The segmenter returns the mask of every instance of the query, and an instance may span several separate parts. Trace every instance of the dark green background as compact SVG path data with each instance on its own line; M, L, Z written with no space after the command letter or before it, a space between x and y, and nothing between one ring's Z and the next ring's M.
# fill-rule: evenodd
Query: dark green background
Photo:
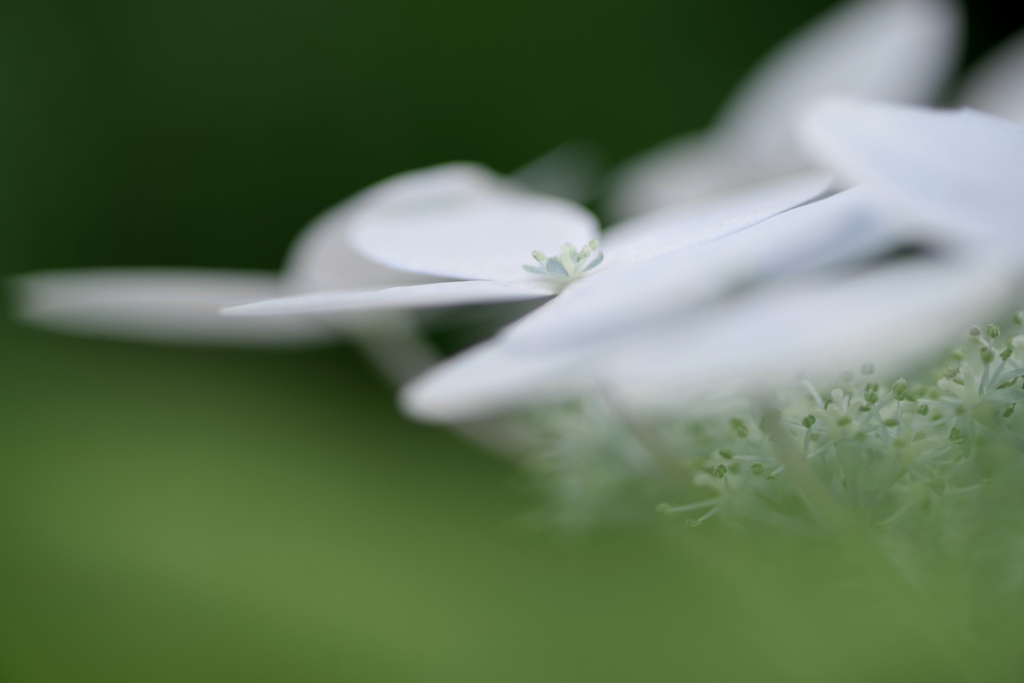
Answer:
M867 581L838 550L705 528L608 530L570 537L532 531L520 521L536 502L513 468L443 432L411 425L395 414L387 389L345 348L300 354L181 350L61 338L3 323L0 332L0 680L21 683L49 681L736 681L958 680L948 652L928 637L927 618L910 607L898 587ZM155 264L277 268L288 242L313 214L369 183L404 169L455 159L475 159L509 171L568 138L600 140L612 161L707 121L731 86L766 48L829 3L822 0L702 2L558 0L379 0L373 3L318 0L1 0L0 5L0 271L10 273L53 267ZM1006 27L976 22L972 53Z

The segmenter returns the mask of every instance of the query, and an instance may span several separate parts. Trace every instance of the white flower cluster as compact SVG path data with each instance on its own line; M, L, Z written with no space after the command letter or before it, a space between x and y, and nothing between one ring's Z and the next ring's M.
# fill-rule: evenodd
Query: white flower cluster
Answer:
M996 318L1010 306L1024 270L1024 43L1018 38L969 73L956 110L928 108L959 60L960 13L946 0L853 0L828 13L770 55L735 92L712 127L628 162L612 176L603 208L618 220L603 230L596 215L577 202L543 193L581 185L572 176L578 160L555 154L508 178L473 163L454 163L405 173L380 182L322 215L300 236L281 274L154 269L32 273L17 280L22 319L57 330L163 341L301 346L349 336L373 350L396 349L381 361L401 382L400 405L413 419L456 424L551 409L549 428L572 431L563 406L598 400L633 432L604 433L601 415L590 414L582 434L603 436L601 475L583 486L578 479L560 495L580 498L653 467L639 438L653 424L682 426L741 397L763 401L801 380L830 381L870 360L878 380L846 387L807 410L802 463L827 461L826 451L851 430L894 447L908 420L934 420L921 410L946 399L878 388L941 353L971 324ZM491 339L436 364L415 333L423 309L529 301L535 308L498 331ZM698 470L717 496L689 506L698 521L723 508L737 471L760 488L791 465L774 456L723 449ZM856 490L831 490L831 497L867 504L882 488L938 481L906 462L877 464L864 455ZM573 458L594 457L576 442L556 458L551 440L526 435L523 444L542 444L541 470L572 468ZM986 361L980 386L963 370L961 389L1003 391L1006 379ZM747 417L729 427L741 438L755 428Z

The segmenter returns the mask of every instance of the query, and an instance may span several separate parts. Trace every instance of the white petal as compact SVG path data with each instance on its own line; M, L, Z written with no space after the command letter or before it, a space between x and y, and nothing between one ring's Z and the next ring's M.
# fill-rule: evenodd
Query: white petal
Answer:
M823 95L842 94L889 101L908 102L930 101L940 90L959 59L962 18L957 6L946 0L851 0L829 11L770 53L734 92L717 121L737 147L743 150L746 162L778 164L787 158L797 161L795 141L790 131L795 115L808 104Z
M364 291L348 290L333 290L265 300L225 309L224 314L231 316L285 316L303 314L437 307L526 300L551 296L555 293L548 282L520 281L505 282L486 280L445 282Z
M277 274L244 271L156 268L122 268L40 272L18 277L12 282L18 318L32 325L65 333L174 344L208 344L238 346L306 346L326 342L335 337L327 327L310 320L250 320L228 319L218 314L221 308L277 295L280 291Z
M428 275L466 279L520 280L531 277L522 266L534 262L530 254L536 250L555 255L563 244L571 244L577 248L598 236L597 220L583 207L565 200L519 192L508 191L489 194L451 194L397 204L354 220L350 235L352 245L365 256L390 267Z
M482 165L465 162L455 162L399 174L374 184L317 216L302 232L293 244L286 258L284 276L286 290L295 293L332 289L356 289L424 283L432 279L423 276L389 268L367 259L354 251L349 243L347 233L355 217L404 202L451 194L468 195L491 193L503 186L504 180Z
M709 130L673 140L626 163L613 180L607 205L614 216L630 216L688 201L733 187L804 167L790 129L794 116L811 101L834 92L887 100L909 102L928 101L937 93L959 59L961 18L956 6L946 0L852 0L826 13L771 52L737 87Z
M874 364L883 378L905 373L914 363L928 362L975 323L984 323L1002 311L1008 300L1010 278L986 266L939 263L897 263L870 273L843 278L820 278L791 282L694 313L625 343L601 363L601 373L620 398L640 407L677 406L680 400L698 400L714 389L749 390L792 382L803 376L834 379L841 371L858 368L867 361Z
M1020 32L998 46L970 69L964 82L959 100L963 104L1012 121L1020 125L1024 125L1024 32Z
M541 354L523 353L509 347L499 338L478 345L435 366L405 386L400 395L401 408L410 416L423 421L445 423L466 422L526 406L540 407L579 395L593 374L593 368L586 363L588 355L570 350Z
M1020 245L1024 199L1024 129L998 119L970 110L948 111L838 100L825 101L809 110L801 128L808 151L853 181L867 181L927 221L956 228L969 238L996 238L1009 246Z
M718 239L760 223L768 218L811 200L823 194L831 184L831 176L821 172L804 172L761 185L741 189L720 197L685 206L659 210L610 227L603 238L602 247L606 255L607 268L652 257L668 251L695 246Z

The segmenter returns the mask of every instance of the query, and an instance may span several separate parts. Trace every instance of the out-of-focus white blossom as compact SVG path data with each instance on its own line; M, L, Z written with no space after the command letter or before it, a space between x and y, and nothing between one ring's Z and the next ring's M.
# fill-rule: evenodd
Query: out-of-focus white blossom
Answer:
M645 293L664 302L661 307L636 306L620 317L626 296L610 306L612 324L581 329L571 318L557 331L559 321L533 314L493 339L428 371L407 386L401 400L408 413L426 420L459 421L600 390L629 409L675 408L680 401L706 398L716 391L769 387L804 376L824 376L871 361L890 376L904 371L907 363L926 361L971 324L998 314L1007 304L1021 271L1019 263L1024 244L1024 130L998 119L971 111L950 112L850 101L828 101L811 109L802 132L817 158L862 186L786 213L698 250L665 255L666 269L688 274ZM730 272L732 288L692 296L705 280ZM893 259L864 258L904 244L920 247L925 253ZM640 272L616 284L621 291L645 287ZM564 304L580 311L588 303L565 297ZM740 273L747 273L751 287L744 288Z
M626 163L613 180L608 200L609 210L617 216L631 216L807 167L792 136L792 119L806 104L824 95L841 93L899 102L929 102L936 96L959 59L962 21L957 5L947 0L851 0L831 10L791 37L765 58L735 90L709 129L670 141Z

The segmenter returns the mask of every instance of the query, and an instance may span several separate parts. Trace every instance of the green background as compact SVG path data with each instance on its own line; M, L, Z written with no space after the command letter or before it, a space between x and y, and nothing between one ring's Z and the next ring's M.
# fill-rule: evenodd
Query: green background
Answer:
M176 349L58 337L2 323L0 331L0 680L18 683L53 681L761 681L958 680L949 651L929 638L928 620L897 583L865 578L854 559L829 546L754 537L716 527L613 529L568 536L537 530L525 521L538 502L512 466L443 432L405 422L392 407L391 393L346 346L306 354ZM359 188L400 170L455 159L477 159L507 172L569 138L593 138L613 161L706 122L732 85L769 46L829 3L818 0L704 2L557 0L379 0L375 2L316 0L1 0L0 5L0 269L6 274L53 267L147 264L277 268L289 241L312 215Z

